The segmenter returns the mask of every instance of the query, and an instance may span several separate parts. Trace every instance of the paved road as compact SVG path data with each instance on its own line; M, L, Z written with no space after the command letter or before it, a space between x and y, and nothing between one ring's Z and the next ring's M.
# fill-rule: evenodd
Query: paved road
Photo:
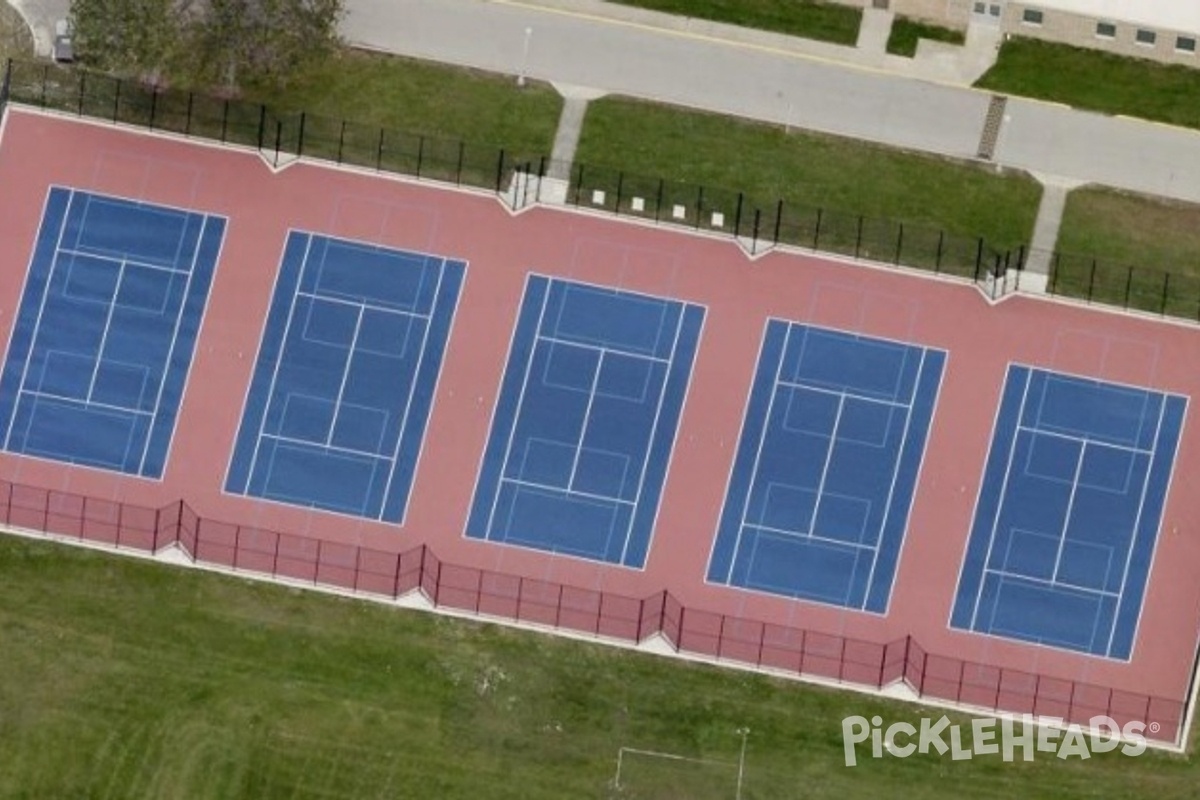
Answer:
M512 3L475 0L347 0L348 12L342 32L352 42L390 52L553 80L742 116L790 124L955 156L975 156L988 98L979 91L919 81L755 47ZM1012 100L995 154L996 162L1056 176L1200 202L1200 133L1078 111L1048 104Z

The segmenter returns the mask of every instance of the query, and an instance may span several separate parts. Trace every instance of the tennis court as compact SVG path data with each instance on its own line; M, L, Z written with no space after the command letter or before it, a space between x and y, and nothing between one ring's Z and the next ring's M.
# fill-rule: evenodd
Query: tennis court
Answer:
M946 357L941 350L772 319L767 324L708 572L711 582L881 613L886 610Z
M535 275L527 281L467 527L468 537L524 546L637 568L643 567L703 321L704 307L685 302Z
M1186 405L1184 397L1012 364L1007 375L951 620L954 627L1126 660L1131 652Z
M397 523L403 521L445 348L466 269L460 261L294 231L287 240L226 483L226 492Z
M156 479L162 477L196 341L225 230L224 218L53 186L49 191L0 382L0 423L5 451Z

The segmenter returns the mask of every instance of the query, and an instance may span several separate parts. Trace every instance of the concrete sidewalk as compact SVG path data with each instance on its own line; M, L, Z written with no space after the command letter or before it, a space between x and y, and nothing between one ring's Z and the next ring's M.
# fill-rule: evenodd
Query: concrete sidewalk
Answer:
M930 68L907 67L908 74L898 74L897 57L684 18L669 17L596 0L536 0L537 5L509 0L350 0L342 34L355 44L388 52L499 71L804 128L962 158L976 157L991 95L946 81ZM994 162L1083 183L1097 183L1200 203L1200 133L1146 122L1105 116L1034 101L1014 99L1007 105L995 148ZM987 49L995 45L986 32L974 29L973 70L987 61ZM970 59L922 45L931 55L912 63L953 63L956 71Z

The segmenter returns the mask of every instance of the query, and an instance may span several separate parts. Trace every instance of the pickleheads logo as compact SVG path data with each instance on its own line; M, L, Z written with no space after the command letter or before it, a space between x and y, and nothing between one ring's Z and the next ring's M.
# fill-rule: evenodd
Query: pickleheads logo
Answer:
M1023 761L1033 761L1036 753L1054 754L1059 759L1088 759L1094 753L1110 752L1119 748L1124 755L1137 756L1146 750L1146 724L1134 720L1122 726L1108 716L1092 716L1087 727L1075 723L1067 724L1060 718L1038 717L1026 714L1019 719L973 719L970 725L971 739L965 747L962 726L953 723L944 715L938 720L921 719L919 727L907 722L896 722L884 728L882 717L849 716L842 720L842 728L846 767L857 764L857 745L870 740L871 757L879 759L887 755L902 758L918 753L943 755L950 751L953 760L966 760L979 756L1002 755L1004 761L1015 761L1018 751ZM1151 724L1151 733L1158 726Z

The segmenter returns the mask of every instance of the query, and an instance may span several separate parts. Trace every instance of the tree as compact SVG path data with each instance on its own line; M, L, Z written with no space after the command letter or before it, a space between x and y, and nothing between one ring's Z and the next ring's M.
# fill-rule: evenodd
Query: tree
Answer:
M230 90L242 82L265 83L274 86L284 85L293 76L327 58L338 47L337 27L343 12L342 0L207 0L207 6L197 26L197 52L201 54L204 70L210 79L220 80Z
M108 71L158 76L186 47L187 31L193 10L193 0L72 0L70 14L76 48L80 58L86 63Z

